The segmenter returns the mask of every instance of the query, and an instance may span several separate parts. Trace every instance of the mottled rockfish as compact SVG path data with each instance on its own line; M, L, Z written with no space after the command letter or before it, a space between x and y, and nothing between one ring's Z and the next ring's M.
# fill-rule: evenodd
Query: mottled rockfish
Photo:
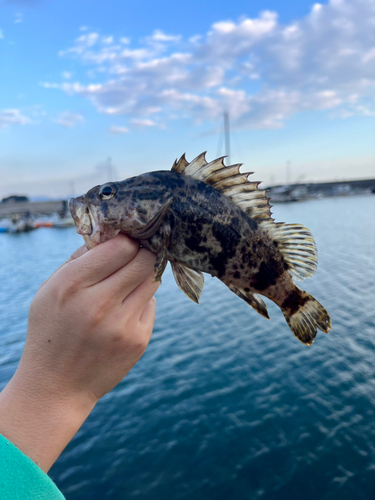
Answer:
M318 329L327 333L331 326L329 314L318 301L294 283L292 279L303 279L313 275L317 267L317 252L312 233L300 224L275 223L271 216L269 201L264 191L258 189L259 182L248 182L249 173L240 173L240 164L225 166L221 157L207 164L204 152L189 164L184 155L175 163L170 171L157 171L141 175L119 182L110 182L93 188L85 195L70 200L70 210L77 227L77 232L82 235L89 249L113 237L120 232L124 233L137 240L144 247L157 255L155 270L155 280L160 281L169 260L177 283L189 298L198 303L204 284L203 272L220 279L227 287L264 317L269 318L266 305L259 294L269 298L280 307L291 330L298 339L305 344L312 345Z

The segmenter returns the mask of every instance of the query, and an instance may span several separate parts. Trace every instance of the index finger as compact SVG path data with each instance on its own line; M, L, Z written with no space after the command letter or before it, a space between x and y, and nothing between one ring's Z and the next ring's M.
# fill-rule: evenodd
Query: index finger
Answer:
M69 274L76 280L82 282L83 286L88 287L96 284L102 281L133 260L137 254L139 249L139 244L121 233L114 238L93 248L79 257L66 264L63 272Z
M82 245L82 246L75 250L72 255L55 270L45 281L44 280L38 289L42 289L48 282L60 269L73 260L80 257L81 256L88 251L86 245Z

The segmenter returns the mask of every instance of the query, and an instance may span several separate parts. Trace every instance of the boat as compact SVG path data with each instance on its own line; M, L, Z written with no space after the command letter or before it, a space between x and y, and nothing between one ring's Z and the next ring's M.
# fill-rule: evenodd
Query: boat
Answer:
M37 226L33 218L29 212L23 215L19 214L13 214L11 217L9 222L7 226L5 226L6 230L3 232L16 233L28 232L37 229Z
M55 214L51 216L46 217L37 219L36 223L37 227L58 228L64 228L76 226L70 214L63 214Z

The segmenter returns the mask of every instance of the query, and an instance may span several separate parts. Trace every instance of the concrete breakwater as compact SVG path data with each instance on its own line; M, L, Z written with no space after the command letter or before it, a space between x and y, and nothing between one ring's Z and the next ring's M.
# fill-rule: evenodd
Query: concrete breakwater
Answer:
M24 202L16 202L0 203L0 218L8 217L13 214L18 214L22 215L28 213L33 215L37 214L44 215L50 215L54 213L66 212L68 208L68 200L54 200L52 201L48 201L32 202L28 201Z

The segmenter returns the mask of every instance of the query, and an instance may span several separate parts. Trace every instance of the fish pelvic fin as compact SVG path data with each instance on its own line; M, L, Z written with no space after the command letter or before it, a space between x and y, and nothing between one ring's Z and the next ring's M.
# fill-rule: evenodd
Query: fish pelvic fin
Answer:
M157 256L157 258L154 266L154 270L155 274L153 280L153 282L161 282L162 276L164 272L168 262L166 253L165 251L161 251Z
M168 253L168 247L170 242L171 232L171 228L169 223L164 224L160 231L161 236L162 240L162 244L155 263L154 268L155 273L154 277L153 282L161 282L162 276L164 272L168 262L167 251Z
M281 307L284 316L290 328L296 337L304 344L310 345L314 342L318 329L326 333L332 328L330 316L323 306L312 296L306 292L301 290L297 286L285 300Z
M267 307L265 303L259 295L251 292L247 292L244 290L237 287L232 284L227 285L230 290L256 310L259 314L268 319L270 319L268 313Z

